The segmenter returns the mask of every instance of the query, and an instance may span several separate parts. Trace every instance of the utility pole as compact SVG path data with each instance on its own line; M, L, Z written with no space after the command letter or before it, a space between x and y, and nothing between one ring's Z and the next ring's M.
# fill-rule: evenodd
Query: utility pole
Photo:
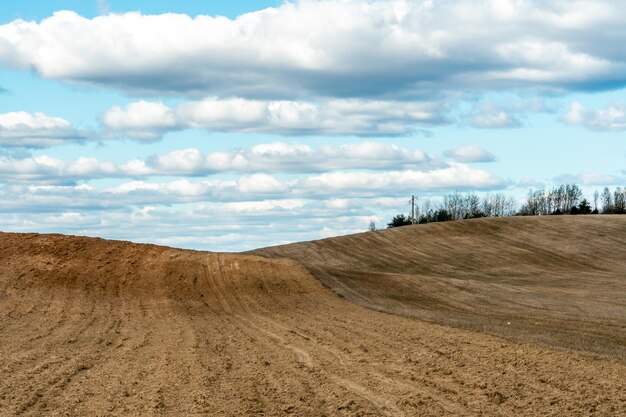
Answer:
M410 201L409 202L411 205L411 224L416 224L415 211L415 201L416 199L414 195L412 195L412 197Z

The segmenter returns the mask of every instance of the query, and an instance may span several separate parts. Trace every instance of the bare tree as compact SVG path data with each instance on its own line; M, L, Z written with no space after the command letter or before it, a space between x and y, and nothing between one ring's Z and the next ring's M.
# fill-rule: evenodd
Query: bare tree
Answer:
M569 213L573 207L578 205L582 196L582 191L578 185L574 184L565 184L565 203L562 212L565 213Z
M626 212L626 189L624 189L624 191L619 187L618 186L614 192L613 202L614 210L615 213L622 214Z
M605 187L601 195L602 209L602 213L606 214L613 213L614 209L613 204L613 199L610 191L608 187Z
M483 217L484 215L481 210L480 198L474 194L468 194L466 197L466 202L465 207L467 212L466 215L467 218L472 218Z
M461 195L457 192L444 196L443 204L443 208L447 211L450 216L451 220L457 220L463 218L463 199Z
M517 203L515 199L511 197L506 197L505 195L501 195L504 197L502 205L502 216L512 216L516 213L518 204Z
M565 211L566 203L566 194L565 185L562 185L557 188L553 190L554 194L555 211L556 210L557 210L562 213L566 212Z
M582 190L578 184L563 184L548 190L543 188L529 190L525 201L519 210L517 200L502 193L490 194L485 195L481 198L472 192L463 194L456 192L444 195L440 204L434 206L429 199L421 200L420 205L415 208L419 214L419 223L446 221L482 217L501 217L517 215L588 214L592 212L591 205L583 196ZM598 214L600 203L602 207L602 213L626 213L626 188L617 187L612 193L607 187L600 194L597 190L594 194L594 212Z
M521 213L525 215L541 215L546 214L546 202L545 204L546 196L544 189L536 190L532 190L532 189L528 192L526 201L521 210Z
M420 214L421 213L419 222L428 222L433 216L432 202L428 199L426 199L421 201L421 209L419 209Z

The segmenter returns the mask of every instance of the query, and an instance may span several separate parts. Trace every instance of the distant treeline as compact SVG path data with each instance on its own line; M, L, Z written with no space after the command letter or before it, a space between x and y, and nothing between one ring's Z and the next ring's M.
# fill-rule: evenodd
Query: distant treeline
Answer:
M463 219L490 217L549 215L609 214L626 214L626 188L617 187L613 192L607 186L601 193L595 190L592 203L583 197L582 189L577 184L565 184L548 190L542 189L530 190L523 205L518 209L518 204L513 198L501 193L480 197L472 193L461 194L457 192L445 195L441 203L434 206L429 199L416 205L415 219L401 214L394 216L388 227L396 227L419 223L442 222ZM372 222L370 229L375 231L375 226Z

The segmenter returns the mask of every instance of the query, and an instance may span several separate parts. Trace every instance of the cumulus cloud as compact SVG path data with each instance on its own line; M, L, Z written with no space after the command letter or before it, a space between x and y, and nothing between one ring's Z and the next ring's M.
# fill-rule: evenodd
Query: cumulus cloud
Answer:
M463 146L453 149L445 151L444 155L458 162L467 163L492 162L496 159L494 155L480 146L475 144Z
M180 150L150 158L147 163L152 169L163 174L192 174L196 175L219 172L270 172L295 173L322 172L334 170L361 169L375 170L416 168L427 169L445 165L422 150L412 150L395 145L377 142L363 142L340 145L322 145L313 148L307 145L274 142L228 152L218 152L204 155L195 149Z
M531 87L555 90L591 90L613 88L626 83L623 44L626 34L623 17L626 12L625 3L608 0L590 2L582 0L567 1L461 0L440 2L401 0L325 0L319 1L301 0L233 18L204 16L192 17L182 14L143 15L139 13L110 14L89 19L70 11L61 11L39 22L16 20L0 26L0 62L6 66L34 70L43 77L119 88L136 92L296 100L305 97L345 97L410 98L444 95L446 91L526 88Z
M63 144L81 142L87 139L88 135L72 127L71 123L64 119L59 117L48 116L42 113L14 112L0 114L0 147L43 148Z
M252 199L275 198L325 198L339 196L364 197L402 194L410 190L419 191L426 191L452 189L489 189L502 187L505 182L486 171L475 169L462 164L455 164L449 167L423 171L414 170L374 172L333 172L296 178L280 179L272 175L260 173L242 176L235 179L198 180L194 181L186 179L164 182L130 181L103 191L109 194L130 196L134 198L159 199L164 197L172 199L176 202L187 202L207 199L213 201L243 201Z
M117 106L108 110L103 117L103 124L110 130L119 132L123 131L129 136L136 139L149 142L159 139L163 132L177 128L178 123L172 111L162 103L158 102L153 102L139 101L128 105L125 110Z
M153 174L142 161L132 160L122 164L116 164L109 162L104 162L92 157L81 157L73 161L67 161L43 155L44 156L31 156L24 158L16 158L8 156L0 156L0 173L5 181L46 181L51 182L67 180L84 180L93 178L132 177Z
M103 119L105 128L110 132L140 140L151 141L158 139L168 131L186 129L204 129L212 131L273 133L283 135L347 135L370 136L394 136L415 133L418 126L428 126L447 122L440 105L427 102L403 102L345 99L329 100L318 103L290 101L264 101L240 99L221 99L212 98L199 101L187 102L179 105L172 109L159 102L151 102L141 101L129 104L126 108L114 107L105 113Z
M337 172L288 177L258 173L231 178L199 179L184 179L153 181L135 180L95 185L77 184L16 183L0 185L0 226L2 230L70 233L215 250L239 250L291 241L306 240L366 230L371 220L382 226L392 215L407 208L406 197L409 193L419 193L423 196L460 189L490 189L503 187L506 183L488 172L457 164L447 167L424 170Z
M626 130L626 103L618 101L607 107L602 109L587 109L580 103L575 101L570 106L569 110L561 116L560 120L566 123L574 125L580 125L592 130L601 131L617 131Z
M29 156L22 159L0 158L0 174L4 180L20 180L0 185L0 226L3 230L71 233L216 250L238 250L362 231L373 221L380 225L406 206L406 195L418 192L423 195L466 189L475 190L501 188L507 184L489 172L458 164L447 164L436 160L424 152L379 142L364 142L337 146L321 145L313 148L306 145L275 142L227 152L204 154L194 149L181 150L143 160L133 160L117 164L84 157L70 162L43 156ZM115 180L93 184L68 181L121 176L142 176L155 175L158 179ZM244 175L219 175L210 179L193 179L186 176L210 172L237 173ZM185 176L179 179L162 179L172 175Z
M452 189L490 189L504 186L504 181L483 170L475 169L463 164L452 164L451 166L427 171L416 171L412 170L398 171L389 171L381 173L343 172L332 172L306 178L298 181L298 185L303 186L303 191L323 195L330 192L340 192L349 195L365 195L380 194L382 190L388 190L387 196L396 193L404 193L411 190L420 191Z
M420 149L410 149L391 144L376 142L363 142L340 145L321 145L316 147L300 144L289 144L281 142L274 142L226 152L216 152L205 154L194 148L184 149L150 157L144 160L134 159L121 163L115 163L82 156L73 162L47 156L27 156L20 158L9 155L0 155L0 171L5 181L42 181L85 180L95 178L119 178L158 176L201 176L230 173L313 173L337 170L382 170L415 169L425 170L448 166Z
M239 177L195 180L185 178L162 182L139 180L129 181L105 188L95 188L88 184L71 185L39 184L13 184L4 186L0 192L0 211L11 212L16 210L35 211L54 211L63 208L90 210L117 207L195 203L204 201L221 202L255 201L269 199L311 199L316 200L363 197L391 197L413 192L436 192L444 190L483 189L496 189L507 185L504 181L486 171L477 169L461 164L454 164L448 167L425 170L334 172L285 178L263 173L256 173Z

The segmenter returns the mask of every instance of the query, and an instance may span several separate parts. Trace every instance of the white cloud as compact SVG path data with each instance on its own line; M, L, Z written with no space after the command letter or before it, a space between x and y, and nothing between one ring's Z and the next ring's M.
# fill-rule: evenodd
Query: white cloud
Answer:
M486 171L472 168L466 165L455 163L448 167L425 171L406 170L402 171L388 171L380 173L360 172L330 172L302 179L297 184L305 192L313 194L342 193L346 195L374 195L378 196L398 194L413 190L418 191L449 189L485 189L502 187L504 182Z
M205 96L296 99L316 97L423 97L448 91L537 87L560 90L612 88L625 83L623 44L626 34L623 18L626 8L624 3L610 0L586 1L459 0L442 2L399 0L388 1L330 0L316 1L302 0L228 19L224 17L198 16L194 18L180 14L144 15L138 13L110 14L89 19L69 11L58 12L40 22L17 20L0 26L0 62L17 68L32 69L44 77L106 86L142 92L164 92Z
M59 209L88 210L121 207L163 205L204 202L233 202L292 199L305 199L320 200L362 197L373 198L394 197L413 192L422 192L426 193L468 189L497 189L507 185L504 181L486 171L477 169L461 164L454 164L449 167L425 170L334 172L313 175L283 178L267 174L257 173L230 179L226 178L195 180L185 178L168 181L156 181L134 180L103 188L96 188L88 184L68 185L16 183L2 187L0 193L0 206L3 211L13 212L19 210L31 212L54 211Z
M176 203L206 200L217 201L241 201L271 198L279 199L298 198L321 199L339 197L377 197L399 195L412 191L425 191L459 189L491 189L503 187L506 183L486 171L472 168L462 164L454 164L450 167L423 171L408 170L400 171L366 172L333 172L296 178L282 179L266 174L255 174L232 179L201 180L193 181L187 179L165 182L131 181L105 190L105 194L129 196L134 204L147 204L155 201Z
M0 147L42 148L69 143L74 143L83 141L87 139L87 133L79 131L73 127L70 122L62 118L49 116L42 113L14 112L0 114Z
M231 179L193 180L185 179L158 182L142 181L128 181L113 185L92 185L6 184L0 187L0 229L10 231L60 232L216 250L239 250L293 241L306 240L357 231L365 231L372 219L382 228L392 215L407 209L406 194L415 193L425 196L464 188L479 189L501 188L505 183L488 173L459 164L448 168L420 171L348 172L285 178L263 174L254 174Z
M143 161L137 160L132 160L122 164L115 164L110 162L102 161L92 157L81 157L73 161L67 161L43 155L18 159L4 156L0 156L0 173L5 181L58 181L97 178L130 177L143 176L153 174Z
M43 167L47 170L40 183L26 182L0 185L0 229L14 231L59 232L217 250L240 250L292 241L312 239L358 231L365 231L371 219L382 227L392 215L406 208L406 195L413 193L424 195L468 188L475 189L501 188L505 184L492 174L459 164L437 168L373 171L346 171L298 176L276 176L265 173L254 173L233 178L163 180L159 181L135 180L121 182L71 185L45 183L58 170L83 174L90 169L97 169L108 174L120 167L85 158L67 166L50 157L34 157L21 162L18 168L25 172ZM248 154L274 157L281 154L288 159L300 153L326 154L352 155L366 161L377 152L393 159L406 150L392 146L367 142L362 146L355 144L324 149L278 143L261 145L248 150Z
M169 207L161 206L148 206L130 209L111 208L101 211L80 211L69 209L51 213L11 212L0 215L0 229L15 231L59 232L153 243L201 249L229 251L251 249L269 245L301 240L307 240L354 231L365 231L372 217L382 227L392 214L382 213L378 215L371 212L369 200L350 200L350 206L358 209L343 209L329 208L324 201L306 200L264 200L256 202L221 203L205 203Z
M598 186L615 185L622 185L626 183L626 176L609 175L597 172L584 172L579 175L580 181L583 185L594 185Z
M103 123L109 129L119 131L124 131L130 136L139 140L150 141L160 138L161 132L170 129L175 128L177 123L174 115L170 109L162 103L154 102L139 101L128 105L124 110L117 106L110 109L103 115Z
M586 111L584 107L580 103L575 101L571 103L570 108L568 112L561 116L560 120L570 124L584 124L586 116Z
M297 199L285 199L281 200L273 200L251 201L224 203L220 207L224 212L240 214L241 215L264 215L282 213L294 213L295 210L303 209L307 204L305 200ZM201 206L197 210L206 210L208 209Z
M300 144L289 144L281 142L274 142L226 152L217 152L206 154L197 149L184 149L153 156L145 160L134 159L121 163L114 163L93 158L82 157L72 162L47 156L29 156L21 158L0 155L0 171L5 181L46 181L85 180L95 178L133 178L153 176L200 176L224 173L308 173L355 169L366 170L429 169L448 166L420 149L407 149L396 145L377 142L364 142L340 145L323 145L316 147Z
M441 112L441 106L433 103L423 102L406 102L344 99L328 100L316 103L289 101L264 101L240 99L221 99L211 98L200 101L186 102L171 110L161 103L141 101L129 104L125 109L114 107L106 112L103 119L105 128L109 131L140 140L155 140L168 131L184 129L205 129L211 131L273 133L283 135L334 135L389 136L404 135L414 133L418 126L428 126L447 122Z
M377 142L363 142L340 145L323 145L313 148L307 145L275 142L267 144L261 144L248 148L227 152L221 152L204 155L195 149L187 149L153 157L146 163L157 172L175 174L198 174L216 172L253 172L257 171L302 173L352 169L362 169L377 170L407 168L416 168L427 169L444 165L444 164L420 149L414 150L400 147L396 145Z
M490 110L474 115L471 120L473 126L481 128L504 128L517 127L521 125L520 121L512 114L502 109L490 109Z
M450 150L444 152L444 155L458 162L465 163L490 162L495 161L495 156L491 153L480 146L475 144L463 146Z
M575 183L590 186L608 186L613 185L620 186L626 183L626 175L622 176L590 171L577 174L569 174L561 175L555 178L555 182L560 183Z
M626 130L626 104L623 102L616 102L606 108L600 109L588 109L578 102L575 101L571 103L570 108L566 113L561 116L560 120L566 123L574 125L581 125L589 129L599 131L617 131Z

